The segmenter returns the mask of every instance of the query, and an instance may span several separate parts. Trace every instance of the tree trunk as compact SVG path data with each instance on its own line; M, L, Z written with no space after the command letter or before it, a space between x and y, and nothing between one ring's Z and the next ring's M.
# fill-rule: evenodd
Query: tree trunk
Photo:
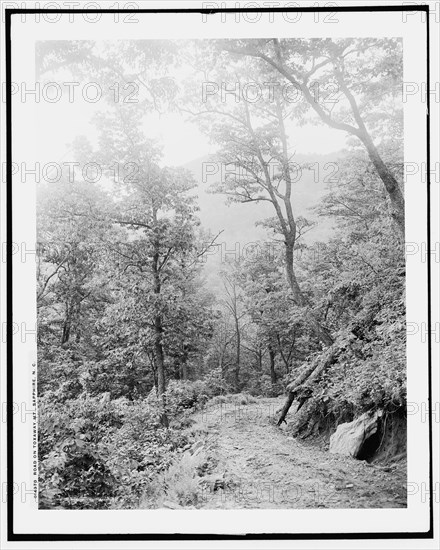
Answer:
M238 324L238 320L236 317L236 355L235 378L235 387L237 392L241 391L240 390L240 372L241 350L241 338L240 329Z
M63 327L61 342L62 345L67 343L69 341L70 337L71 328L72 320L72 309L67 302L66 307L66 312Z
M284 353L280 336L277 333L277 338L278 350L280 354L280 356L285 366L285 373L287 374L290 372L291 368L291 357L293 352L295 348L295 334L294 332L293 337L293 338L288 356L286 357L285 353Z
M295 303L299 306L305 306L305 301L295 275L293 267L294 261L294 245L290 241L286 239L285 248L285 254L286 270L288 282L293 294ZM312 312L307 311L306 314L313 330L318 339L323 342L327 346L333 345L333 339L329 331L315 316Z
M155 358L154 356L157 375L157 381L160 421L163 427L168 427L169 423L166 413L166 400L165 395L166 387L165 366L163 344L163 324L161 312L157 310L154 320L154 331L155 337L154 342ZM155 307L160 308L159 296L161 292L161 285L159 263L159 253L160 247L159 238L154 239L154 251L152 261L152 268L154 283L154 292L156 296ZM153 212L154 219L157 213Z
M69 340L70 336L70 332L71 328L70 319L66 319L64 323L62 336L61 343L62 344L66 344Z
M75 339L76 343L79 343L81 339L81 329L79 328L81 316L81 303L79 303L77 307L76 318L77 318L76 331Z
M155 318L155 341L154 345L155 353L155 360L157 372L157 380L158 396L160 411L160 420L163 427L168 427L169 423L166 413L166 401L165 399L166 383L164 361L164 357L162 341L162 331L163 333L161 317L162 316L158 315Z
M299 305L303 305L304 301L303 296L295 275L294 270L294 250L295 242L290 242L289 236L285 235L284 236L286 240L285 245L285 251L286 273L288 282L294 297L295 302Z
M275 385L277 381L277 377L275 369L275 353L271 345L269 345L268 347L269 355L270 369L271 383L273 387Z
M278 427L279 426L284 422L285 422L285 418L295 398L295 396L294 392L289 392L286 399L285 403L281 411L279 419L277 423Z
M181 380L185 380L189 379L188 358L189 354L188 349L186 345L184 345L183 353L181 358L180 367L179 372L180 370L180 378Z
M360 138L367 150L369 157L376 169L380 178L382 181L390 199L391 207L391 216L395 222L404 237L405 231L405 204L403 194L397 181L382 159L377 149L368 133L362 133Z
M263 356L261 348L259 348L257 356L258 366L258 371L261 375L262 374L263 368L262 360L262 356Z
M331 346L325 351L324 355L314 359L310 365L306 365L302 371L294 381L287 386L288 394L277 424L280 426L285 420L285 418L294 400L298 399L299 402L298 411L310 396L311 388L310 384L314 381L329 367L336 361L338 353L336 346Z
M185 361L180 365L180 379L183 380L188 380L189 378L188 371L188 367Z
M285 182L285 192L283 199L287 220L285 220L279 207L276 210L278 216L285 240L285 255L287 278L294 297L294 300L298 306L305 306L305 301L294 272L294 250L297 238L297 227L291 203L292 185L292 181L289 163L289 157L288 138L285 129L282 106L278 94L276 97L276 105L279 129L283 152L282 158L283 170L283 174ZM318 338L328 346L333 343L333 339L328 331L310 311L306 312L312 328Z

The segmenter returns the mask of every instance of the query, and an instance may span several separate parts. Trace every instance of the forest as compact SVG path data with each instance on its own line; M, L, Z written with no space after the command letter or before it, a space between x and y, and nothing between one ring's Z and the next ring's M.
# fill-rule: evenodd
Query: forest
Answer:
M217 475L231 432L241 422L256 424L236 431L231 453L251 445L258 456L271 441L276 449L296 439L315 460L338 460L329 451L330 438L341 424L367 418L373 427L350 458L339 458L349 468L385 468L391 477L404 469L406 453L406 355L402 77L402 44L400 39L273 39L213 40L50 41L37 43L37 79L43 82L97 82L106 93L93 112L93 137L78 135L71 145L68 172L42 181L37 186L38 430L40 508L202 508L217 490L233 486L232 474ZM196 126L215 152L197 162L198 170L164 161L164 143L153 136L148 121L169 114ZM330 127L345 137L345 147L332 157L333 173L325 177L317 192L312 184L323 164L316 155L296 155L295 146L307 125L317 134ZM215 216L216 205L228 205L256 239L241 241L240 254L220 256L225 227L201 223L201 187ZM377 496L358 496L358 506L386 506ZM236 417L269 407L272 411L267 420ZM314 206L305 208L301 193L312 197ZM217 166L206 183L201 173ZM316 502L302 502L286 506L316 506ZM210 424L209 410L221 420ZM246 477L243 465L234 477ZM391 505L406 505L402 496ZM340 497L332 506L348 504ZM202 158L195 147L193 159Z

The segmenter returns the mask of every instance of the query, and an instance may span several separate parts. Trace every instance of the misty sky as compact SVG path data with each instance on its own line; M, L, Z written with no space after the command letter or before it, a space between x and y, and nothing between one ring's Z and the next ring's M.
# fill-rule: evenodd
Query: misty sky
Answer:
M62 97L58 103L39 102L37 110L37 128L44 128L45 139L41 140L41 133L37 132L35 138L37 159L41 162L66 162L75 160L68 146L78 135L86 135L92 143L98 134L91 120L94 114L109 109L103 100L93 104L85 102L80 94L73 103L69 103L67 95ZM177 166L189 163L193 160L216 151L208 142L206 136L202 135L195 124L185 121L182 115L174 113L160 115L155 112L146 116L145 131L147 137L156 138L163 146L164 164ZM317 126L311 125L302 126L297 132L293 124L286 123L290 136L290 144L297 153L305 153L327 154L342 149L346 143L344 133L322 125Z

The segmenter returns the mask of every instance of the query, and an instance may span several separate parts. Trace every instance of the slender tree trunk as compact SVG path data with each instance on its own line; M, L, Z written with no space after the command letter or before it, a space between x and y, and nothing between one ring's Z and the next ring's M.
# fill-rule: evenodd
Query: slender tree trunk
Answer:
M188 371L188 367L186 363L182 362L180 366L180 379L183 380L188 380L189 378Z
M61 340L61 345L65 344L69 341L70 337L71 328L72 320L72 308L67 302L66 306L66 310Z
M63 327L63 331L62 335L61 344L65 344L69 341L70 335L71 326L70 323L70 319L68 320L66 320Z
M157 371L157 378L158 396L160 411L160 417L161 423L165 428L169 425L167 416L165 411L166 407L165 395L166 387L165 369L164 362L164 357L162 341L162 331L163 333L161 317L162 316L158 315L155 318L155 341L154 345L155 353L155 359Z
M163 427L168 427L169 423L166 413L166 400L165 395L166 387L165 366L163 344L163 324L161 312L157 310L154 320L154 332L155 336L154 340L155 360L157 375L158 398L160 410L160 420ZM156 296L156 308L160 308L159 298L161 291L161 283L159 265L159 252L160 248L159 237L154 240L154 250L152 262L152 268L154 283L154 292ZM154 219L157 213L154 211Z
M259 346L257 351L256 352L256 358L257 364L256 362L257 380L257 387L260 392L261 390L261 381L263 373L263 353L261 347L262 346Z
M241 345L241 337L239 324L237 316L235 318L236 336L236 354L235 377L235 387L237 392L241 391L240 390L240 379Z
M181 360L180 367L180 376L181 380L186 380L189 378L188 367L188 351L186 345L184 345L184 348Z
M272 386L276 385L277 380L277 376L275 368L275 357L276 355L274 350L273 349L272 345L269 344L268 348L269 354L270 371L271 381Z
M285 129L282 106L278 95L276 98L276 106L279 130L283 153L282 156L283 174L286 186L283 201L286 214L286 221L280 209L276 208L277 213L284 236L285 240L285 257L287 278L294 297L295 302L300 306L304 306L304 298L294 272L294 250L297 238L297 227L294 216L291 202L292 190L292 180L290 171L288 151L288 138ZM313 329L318 338L328 346L333 343L333 339L330 333L311 312L307 313Z
M75 339L76 343L79 343L81 339L81 331L79 327L80 323L81 315L81 303L79 303L77 307L76 317L77 321L76 328L76 332Z
M296 278L294 271L294 251L295 241L292 242L288 235L285 235L285 262L287 279L292 292L294 297L295 302L299 305L303 305L304 302L302 293Z
M224 353L221 353L220 359L219 362L219 366L221 375L221 379L222 381L223 382L225 378L224 365Z
M157 391L158 385L157 369L156 367L154 359L153 358L152 365L153 376L154 386Z
M403 194L397 181L391 172L385 164L367 131L361 133L360 138L367 150L369 157L377 171L379 176L382 181L390 199L391 207L391 215L403 236L405 232L405 203Z
M295 275L293 267L294 263L294 245L291 241L286 239L285 250L285 258L287 278L290 288L291 288L295 303L299 306L305 306L305 301ZM309 311L305 313L309 319L312 328L315 334L321 342L322 341L327 347L333 344L333 338L328 330L315 316L312 312Z
M291 366L291 357L293 352L295 348L295 335L294 333L293 338L288 356L286 357L285 353L284 353L280 336L277 333L277 338L278 350L280 354L280 356L285 366L285 373L288 374L290 370Z

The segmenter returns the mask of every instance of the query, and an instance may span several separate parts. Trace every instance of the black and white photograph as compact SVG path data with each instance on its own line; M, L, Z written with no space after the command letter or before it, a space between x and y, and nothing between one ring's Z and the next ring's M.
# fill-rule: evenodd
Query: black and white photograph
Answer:
M424 539L417 548L434 548L433 517L438 519L438 393L438 327L437 316L439 247L438 215L438 66L430 77L427 19L438 45L438 2L409 8L399 4L341 2L341 10L307 2L272 9L263 3L142 2L135 6L108 2L74 9L62 2L39 7L26 2L8 13L5 102L8 106L7 154L3 169L2 200L9 191L8 240L1 238L8 257L8 323L2 323L8 338L8 488L3 499L11 540L73 540L75 535L134 536L135 540L197 535L282 536L403 537ZM436 130L429 135L429 114Z

